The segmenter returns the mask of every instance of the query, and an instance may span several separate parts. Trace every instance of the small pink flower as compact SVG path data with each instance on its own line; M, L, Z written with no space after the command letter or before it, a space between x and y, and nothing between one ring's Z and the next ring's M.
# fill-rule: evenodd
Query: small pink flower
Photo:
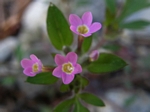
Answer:
M90 60L93 61L97 60L99 56L99 51L97 50L96 50L92 51L92 52L89 57L90 57Z
M75 33L79 35L81 35L85 37L87 37L91 35L93 33L99 30L100 28L101 30L102 25L100 23L96 22L92 23L92 18L93 20L92 13L90 12L85 12L82 16L81 20L77 15L73 14L70 14L69 19L70 25L71 23L70 29Z
M65 58L64 56L57 54L55 57L55 62L57 65L57 66L54 70L52 74L57 77L60 78L62 78L63 83L65 84L69 84L74 78L75 74L81 73L82 72L82 68L81 68L80 64L77 64L77 58L78 58L77 54L73 52L69 52L66 56Z
M41 72L42 72L42 66L43 66L40 60L33 54L31 56L30 54L31 61L30 59L26 59L26 58L22 60L21 61L21 65L24 69L23 73L28 76L33 77L37 74Z

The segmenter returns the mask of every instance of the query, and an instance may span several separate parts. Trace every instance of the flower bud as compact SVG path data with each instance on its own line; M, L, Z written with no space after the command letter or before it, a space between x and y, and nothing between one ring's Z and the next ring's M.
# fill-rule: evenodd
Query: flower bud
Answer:
M90 61L94 61L98 59L99 55L99 51L97 50L96 50L92 51L92 53L88 56L90 57Z

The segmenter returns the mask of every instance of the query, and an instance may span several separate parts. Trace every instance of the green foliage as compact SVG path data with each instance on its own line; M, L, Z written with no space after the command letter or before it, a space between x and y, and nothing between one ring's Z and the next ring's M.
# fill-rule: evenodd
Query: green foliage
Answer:
M150 7L150 2L147 0L126 0L126 2L124 6L123 10L119 18L117 19L121 21L122 21L134 13L143 9L146 8Z
M137 20L135 21L126 23L122 23L120 24L120 28L134 29L140 29L145 27L150 24L150 22L142 20Z
M81 93L79 97L87 103L91 104L95 106L105 106L104 102L98 97L90 93Z
M120 46L115 44L106 44L108 45L104 45L103 48L114 52L117 51L121 50L120 49Z
M111 13L114 14L116 11L116 0L105 0L106 6Z
M90 49L92 42L92 36L85 38L84 39L82 46L82 52L85 53Z
M126 66L127 65L125 61L118 57L112 54L102 53L101 53L98 59L90 64L88 67L88 70L93 73L100 73L111 72L116 71Z
M27 82L34 84L54 84L58 79L51 74L53 73L47 72L42 72L44 73L40 73L33 77L28 77L26 81Z
M10 76L6 76L8 77L1 78L0 84L2 84L4 86L12 86L16 81L15 77Z
M82 89L84 89L89 83L89 82L84 76L83 78L80 74L81 79L80 77L81 85Z
M91 112L79 102L80 101L76 99L75 105L74 108L74 112Z
M21 60L23 57L24 53L20 44L19 44L15 50L15 55L19 62L20 60L21 62Z
M77 93L80 89L84 89L89 83L89 81L84 77L80 75L76 75L75 78L69 85L61 84L60 89L61 92L66 92L71 90L75 90Z
M71 107L74 103L75 98L74 100L74 98L70 99L65 100L59 104L55 107L53 112L69 112L69 111Z
M124 20L126 19L133 14L143 9L150 7L150 2L147 0L126 0L124 4L124 6L122 6L122 9L117 9L116 0L105 0L106 4L106 18L104 22L104 26L105 25L107 30L106 34L111 36L112 37L111 35L114 33L116 33L122 29L126 28L129 29L139 29L143 28L148 25L150 24L150 22L142 20L138 20L126 23L125 22ZM117 12L118 10L122 10L118 13Z
M49 37L52 43L56 49L61 50L62 50L63 46L68 46L72 44L73 39L73 35L69 27L69 25L67 21L62 13L55 5L51 3L48 9L47 20L47 29Z
M66 92L70 90L70 89L69 85L62 84L60 87L60 91L62 92Z

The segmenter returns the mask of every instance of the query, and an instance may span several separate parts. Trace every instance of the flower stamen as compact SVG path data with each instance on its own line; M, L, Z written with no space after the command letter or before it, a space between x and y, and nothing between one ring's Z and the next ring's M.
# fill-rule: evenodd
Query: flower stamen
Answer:
M34 72L38 72L39 69L38 64L39 63L35 63L34 65L33 63L32 70Z
M62 71L68 74L71 74L73 72L74 68L70 62L66 63L65 62L62 66Z
M87 26L85 25L80 25L79 27L78 25L77 31L81 34L85 34L89 32L89 30Z

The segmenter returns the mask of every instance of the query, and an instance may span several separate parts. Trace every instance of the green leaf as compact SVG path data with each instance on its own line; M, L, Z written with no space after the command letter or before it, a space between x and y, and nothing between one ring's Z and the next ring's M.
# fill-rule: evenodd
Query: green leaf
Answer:
M118 51L120 48L120 46L115 44L106 44L108 45L104 45L103 48L114 52Z
M22 49L22 47L20 43L15 50L14 55L15 53L15 56L19 62L20 61L23 59L24 53Z
M77 99L74 107L74 112L90 112L87 108L82 105Z
M82 52L85 53L90 49L92 42L92 36L85 38L84 39L82 46Z
M26 81L27 82L34 84L53 84L59 79L55 77L51 74L53 73L47 72L42 72L44 73L40 73L33 77L28 77Z
M88 70L93 73L103 73L116 71L126 66L127 65L125 61L119 57L112 54L102 53L101 53L98 59L90 64L88 67Z
M81 78L80 79L82 88L86 87L89 83L89 81L84 77L80 76Z
M62 84L60 87L60 91L62 92L66 92L70 90L70 89L69 85Z
M114 14L116 11L116 0L105 0L106 6L111 13Z
M146 8L150 7L150 4L148 0L126 0L126 2L122 12L119 18L118 19L122 21L126 18L134 13L143 9Z
M62 50L63 46L68 46L72 44L73 39L73 35L69 27L70 27L67 21L62 13L54 4L50 3L50 5L48 9L47 20L47 29L49 37L52 43L56 49L61 50Z
M54 108L54 112L69 112L70 109L73 104L75 99L74 98L72 99L68 99L64 101L59 104Z
M87 103L91 104L95 106L105 106L104 102L98 97L90 93L82 93L78 96Z
M137 20L135 21L126 23L122 23L120 24L120 28L134 29L140 29L145 27L149 25L150 25L150 22L142 20Z

